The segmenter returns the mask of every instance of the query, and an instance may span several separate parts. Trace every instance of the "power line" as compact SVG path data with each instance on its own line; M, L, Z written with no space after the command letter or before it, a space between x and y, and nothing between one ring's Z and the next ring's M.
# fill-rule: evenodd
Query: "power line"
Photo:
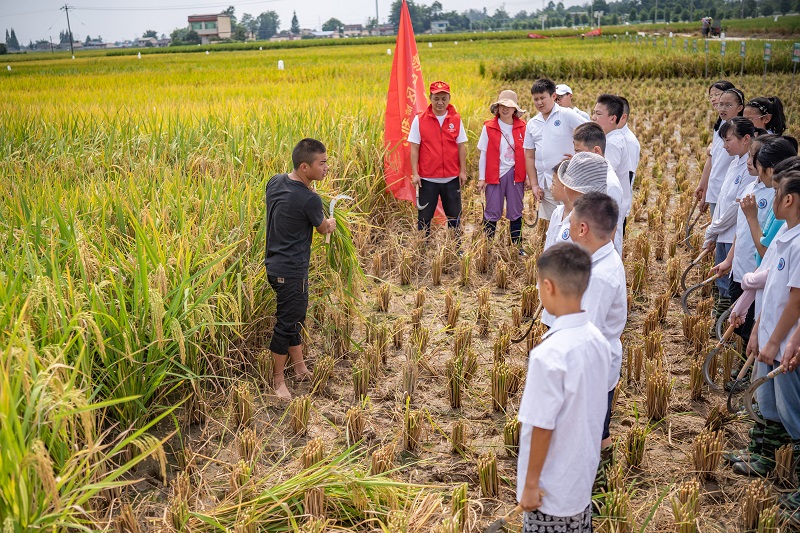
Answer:
M155 7L133 6L78 6L71 8L76 10L93 11L157 11L180 10L194 10L215 7L228 7L231 3L231 1L219 3L176 6L161 6ZM238 5L249 5L282 2L284 0L250 0L252 1L234 2Z

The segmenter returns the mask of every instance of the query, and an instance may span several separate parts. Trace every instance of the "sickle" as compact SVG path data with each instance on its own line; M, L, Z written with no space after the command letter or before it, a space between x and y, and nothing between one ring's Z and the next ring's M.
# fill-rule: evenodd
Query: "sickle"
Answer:
M691 269L695 267L704 257L710 253L709 249L704 249L687 267L683 273L680 281L682 290L686 291L686 279Z
M737 389L739 384L756 358L754 353L749 356L749 357L738 374L729 392L727 400L727 406L729 413L734 414L738 413L742 407L741 403L742 397L739 397L739 405L734 405L733 400L733 396Z
M695 197L691 208L688 215L686 223L685 238L682 242L685 242L690 249L694 249L690 242L690 238L692 233L692 229L699 219L702 213L699 213L692 221L692 217L700 201Z
M525 334L520 337L516 339L512 339L511 342L513 344L517 344L525 340L531 332L533 325L536 321L540 314L543 308L541 301L537 307L527 330Z
M710 374L710 367L713 360L733 334L735 327L732 323L727 329L714 348L709 352L704 361L702 368L702 376L707 385L714 391L720 391L724 387L721 387L715 383L713 378Z
M686 289L681 298L681 305L683 310L685 314L691 316L692 314L688 307L688 298L691 294L693 292L703 287L703 286L716 280L720 277L720 274L714 274L714 275L706 279L701 282Z
M430 203L426 203L426 204L421 206L419 200L419 191L420 187L419 185L415 185L416 197L416 206L418 210L422 210L426 208L429 204Z
M346 199L347 200L354 200L353 198L345 194L340 194L331 199L329 206L330 218L334 218L334 211L336 203L340 200ZM329 244L331 239L331 235L330 233L326 235L326 244Z
M533 223L529 223L526 217L523 217L526 226L531 228L535 228L537 225L539 219L538 206L538 202L535 201L533 205L533 209L535 214L535 217Z
M715 330L717 339L721 339L723 336L724 327L724 323L728 320L733 309L733 305L734 303L722 313L717 320Z
M764 376L751 383L744 395L744 407L752 419L758 423L763 424L767 424L755 411L753 407L755 393L758 388L778 375L785 371L785 370L782 364Z

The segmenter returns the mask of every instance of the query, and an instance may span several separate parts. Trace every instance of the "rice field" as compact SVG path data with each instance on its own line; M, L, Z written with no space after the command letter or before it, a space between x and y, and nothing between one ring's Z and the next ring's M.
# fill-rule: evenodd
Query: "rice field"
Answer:
M532 259L520 259L507 243L507 225L492 244L480 236L481 203L472 181L463 195L468 253L460 259L444 230L421 242L412 205L399 205L383 193L381 137L391 58L381 44L361 46L25 61L0 76L0 186L7 191L0 202L0 520L5 531L476 531L514 507L516 418L527 351L536 338L512 345L535 301ZM776 492L771 483L757 488L718 465L715 450L743 445L748 423L718 416L725 397L696 384L695 360L713 346L685 323L672 283L692 258L678 243L712 118L697 70L651 76L615 65L673 64L682 50L617 42L441 41L419 48L425 80L446 79L467 128L469 177L477 178L477 137L500 88L513 87L529 110L531 75L548 73L575 90L577 106L588 110L599 92L619 92L632 102L631 124L644 147L634 225L625 245L632 311L623 342L627 352L612 433L618 440L617 469L596 525L604 531L739 531L751 517L739 513L744 497L760 505ZM264 186L271 175L290 170L290 148L305 135L319 138L328 146L331 171L318 190L325 197L346 192L357 200L337 214L341 223L330 247L314 241L307 346L315 380L291 385L296 401L282 405L271 395L268 344L275 304L264 275ZM788 43L776 44L772 69L762 78L755 42L746 76L727 64L723 67L748 96L777 94L789 103ZM541 230L526 226L524 236L532 258L541 246ZM790 134L799 135L796 98L788 108ZM507 74L527 62L529 71Z

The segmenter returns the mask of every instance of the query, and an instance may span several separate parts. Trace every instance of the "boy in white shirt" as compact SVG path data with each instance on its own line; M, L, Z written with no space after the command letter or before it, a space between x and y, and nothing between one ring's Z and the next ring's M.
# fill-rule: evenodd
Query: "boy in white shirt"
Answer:
M623 103L623 114L620 120L618 129L623 133L628 145L630 160L630 182L632 187L635 180L635 176L640 160L641 148L639 140L636 136L630 129L627 124L630 112L630 106L628 101L625 97L619 96Z
M608 94L601 94L597 99L592 117L593 121L600 125L606 135L606 144L605 157L619 178L623 191L623 201L619 208L626 218L629 213L632 203L632 186L630 182L625 180L625 176L630 176L631 169L628 143L623 132L618 129L619 121L622 116L624 108L623 102L619 96ZM623 221L623 234L625 227L625 221Z
M567 84L556 85L556 102L563 108L568 108L574 111L586 121L590 121L590 116L589 114L574 106L572 90Z
M591 253L592 265L590 281L582 300L582 307L589 315L589 319L601 332L608 341L611 348L611 363L608 376L607 412L605 416L601 446L601 460L597 475L596 489L604 488L606 467L613 463L613 449L609 426L615 389L619 380L622 358L621 336L627 320L627 298L625 268L620 257L614 248L613 238L617 224L619 209L615 201L608 195L591 191L576 200L570 222L572 239Z
M517 417L522 424L517 474L517 500L525 512L523 531L530 533L553 531L592 532L591 491L599 459L603 417L606 410L607 382L611 356L608 342L594 325L589 322L588 312L582 311L581 300L588 284L592 266L589 254L579 246L569 243L558 243L542 253L537 262L540 297L544 308L557 317L553 326L545 335L541 343L531 351L525 387Z
M575 128L586 121L571 109L563 108L556 103L556 87L553 81L548 79L539 79L534 82L531 91L538 114L527 122L524 143L527 176L531 182L532 192L539 201L539 219L549 220L556 205L550 191L552 180L552 168L562 161L564 154L573 154L572 135Z

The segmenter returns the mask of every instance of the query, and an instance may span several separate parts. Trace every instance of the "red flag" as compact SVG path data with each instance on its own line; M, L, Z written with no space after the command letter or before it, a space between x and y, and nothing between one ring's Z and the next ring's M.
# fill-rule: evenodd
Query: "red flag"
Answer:
M387 150L384 161L384 169L387 188L397 199L415 201L415 189L411 182L410 148L407 139L411 124L415 115L427 108L425 86L423 82L422 71L407 3L403 0L388 93L385 117L384 144Z

